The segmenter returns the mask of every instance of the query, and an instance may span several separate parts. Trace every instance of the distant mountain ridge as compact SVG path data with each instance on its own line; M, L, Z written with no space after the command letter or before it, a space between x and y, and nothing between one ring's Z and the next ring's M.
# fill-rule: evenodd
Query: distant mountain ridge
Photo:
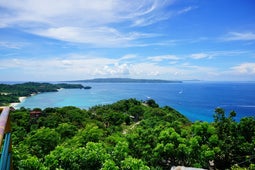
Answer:
M88 83L86 82L99 83L182 83L182 81L176 80L168 80L152 79L140 79L124 78L97 78L95 79L81 80L69 81L72 82L83 82Z

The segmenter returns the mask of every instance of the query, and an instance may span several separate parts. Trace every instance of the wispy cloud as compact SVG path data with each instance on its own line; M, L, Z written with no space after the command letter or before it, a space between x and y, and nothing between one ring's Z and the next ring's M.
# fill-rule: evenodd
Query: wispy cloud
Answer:
M245 54L248 54L249 52L250 51L246 51L238 50L240 51L235 50L232 50L228 51L209 51L198 53L190 54L189 57L190 58L198 60L199 59L211 59L215 57L228 56L237 56Z
M179 15L184 14L188 12L197 8L198 7L191 6L187 6L189 7L185 7L185 8L178 11L177 14Z
M46 30L37 30L31 31L35 34L60 40L70 42L81 43L85 43L97 46L104 47L117 47L122 46L120 47L132 46L131 42L134 40L139 39L155 36L154 34L147 34L135 32L130 32L126 34L122 33L121 33L117 30L113 28L105 27L90 28L70 27L61 27L57 28L50 28Z
M179 60L180 58L174 55L163 55L159 56L155 56L147 57L147 59L153 61L160 62L164 60Z
M194 59L200 59L207 58L211 58L212 56L212 54L204 53L194 53L196 54L191 54L190 57Z
M251 41L255 40L255 33L251 32L229 32L226 36L221 38L222 40L227 41Z
M116 0L92 0L94 1L86 0L83 1L79 0L68 1L70 0L62 0L60 4L58 0L38 0L40 1L26 0L22 1L16 0L2 0L0 3L0 7L3 9L0 18L1 22L0 27L14 27L30 33L69 42L80 43L84 43L93 45L106 47L107 46L114 47L123 45L124 46L139 46L144 44L135 41L141 39L154 37L159 35L151 33L128 31L130 27L141 27L151 25L163 20L168 19L173 16L182 14L192 10L192 7L187 7L179 11L169 10L169 6L173 5L176 1L172 0L151 0L129 1L128 3L124 0L114 1ZM116 24L121 24L125 30L125 34L120 28L115 27Z
M3 47L4 48L17 49L21 49L25 44L26 43L18 42L14 42L0 41L0 48Z
M137 55L135 54L128 54L126 55L125 55L119 59L122 61L123 60L128 60L137 58Z

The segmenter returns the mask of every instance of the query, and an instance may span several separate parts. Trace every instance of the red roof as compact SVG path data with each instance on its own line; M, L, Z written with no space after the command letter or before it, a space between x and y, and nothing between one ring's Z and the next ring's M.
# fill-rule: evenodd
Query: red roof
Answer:
M41 114L43 112L39 111L31 111L30 114Z

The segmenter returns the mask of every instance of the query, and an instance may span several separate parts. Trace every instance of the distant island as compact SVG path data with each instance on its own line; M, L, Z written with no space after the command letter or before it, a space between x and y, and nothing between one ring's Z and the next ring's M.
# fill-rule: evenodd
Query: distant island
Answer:
M182 83L182 81L176 80L168 80L152 79L140 79L124 78L95 78L97 79L80 80L68 81L71 82L75 82L92 83Z
M16 84L12 85L6 84L0 84L0 106L9 105L7 104L14 103L19 103L25 97L31 96L31 95L44 92L56 92L60 89L62 88L67 89L73 89L77 88L82 89L89 89L92 87L88 86L84 86L80 84L68 84L64 83L56 84L44 83L30 82L26 82L28 83Z

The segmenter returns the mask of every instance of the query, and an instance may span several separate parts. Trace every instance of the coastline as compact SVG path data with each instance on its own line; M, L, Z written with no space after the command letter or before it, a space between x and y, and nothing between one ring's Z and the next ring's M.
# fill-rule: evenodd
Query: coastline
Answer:
M58 91L58 92L64 89L65 88L60 88L56 90Z
M9 107L12 107L16 109L19 104L25 101L27 97L23 96L18 98L20 102L12 103L9 104Z

